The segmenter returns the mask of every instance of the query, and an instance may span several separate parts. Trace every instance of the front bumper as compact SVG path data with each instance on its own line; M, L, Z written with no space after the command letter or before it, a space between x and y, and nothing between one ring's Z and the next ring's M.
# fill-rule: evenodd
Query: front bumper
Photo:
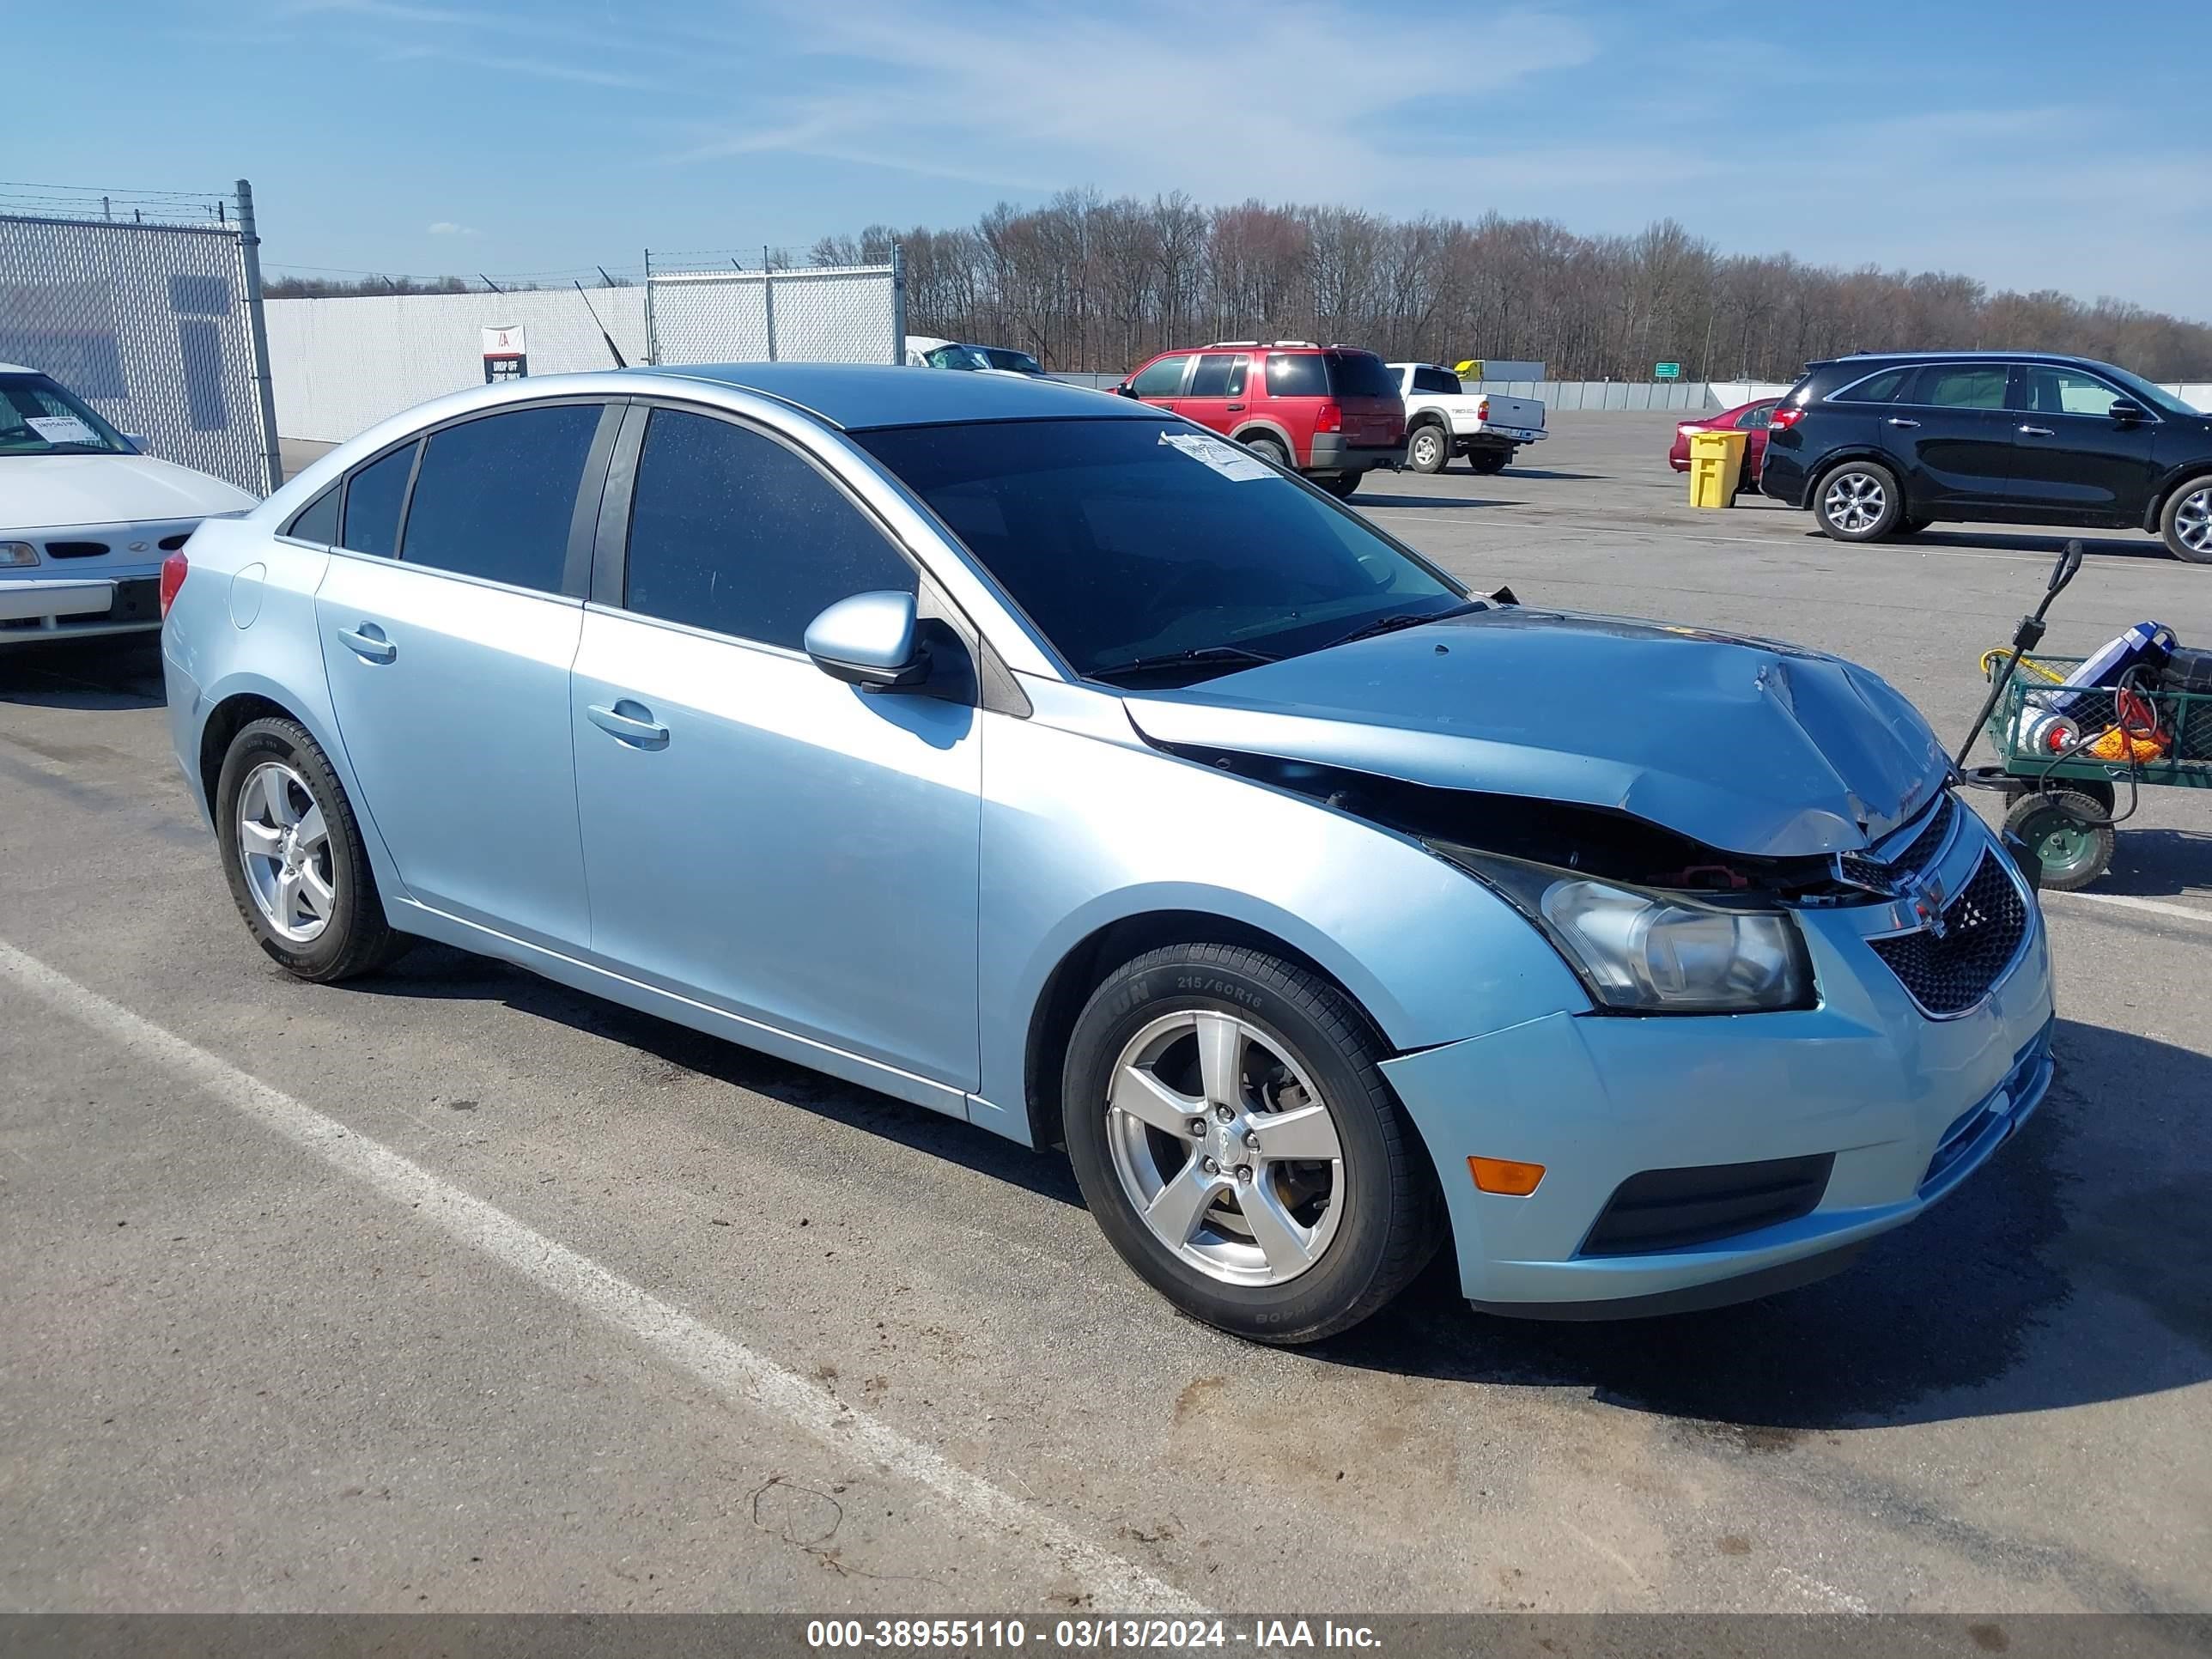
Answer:
M2039 1107L2051 1083L2051 981L2042 917L2030 902L2026 935L2009 967L1976 1006L1953 1018L1925 1016L1868 942L1884 930L1881 909L1849 908L1800 912L1820 987L1820 1006L1800 1012L1723 1017L1626 1018L1562 1012L1385 1062L1383 1067L1434 1156L1452 1218L1463 1294L1482 1310L1542 1317L1616 1317L1718 1304L1824 1276L1874 1237L1913 1219L1972 1174ZM1622 1184L1643 1173L1810 1158L1832 1158L1817 1201L1804 1213L1711 1241L1645 1254L1599 1254L1587 1245ZM1471 1154L1543 1164L1538 1190L1523 1199L1480 1193L1465 1163ZM1972 821L1944 862L2003 856L1978 818Z
M43 640L158 629L161 623L158 605L159 566L103 568L100 576L0 578L0 646Z

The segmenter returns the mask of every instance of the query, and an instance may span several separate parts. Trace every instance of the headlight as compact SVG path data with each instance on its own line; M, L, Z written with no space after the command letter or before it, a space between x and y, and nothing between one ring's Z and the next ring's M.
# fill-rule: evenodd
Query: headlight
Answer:
M1704 904L1681 894L1645 891L1455 848L1448 849L1454 861L1481 876L1528 914L1575 969L1595 1000L1613 1010L1650 1013L1711 1013L1774 1011L1809 1006L1814 982L1809 961L1795 919L1789 913Z
M0 541L0 568L9 568L30 566L39 562L39 556L36 550L31 544L17 541Z

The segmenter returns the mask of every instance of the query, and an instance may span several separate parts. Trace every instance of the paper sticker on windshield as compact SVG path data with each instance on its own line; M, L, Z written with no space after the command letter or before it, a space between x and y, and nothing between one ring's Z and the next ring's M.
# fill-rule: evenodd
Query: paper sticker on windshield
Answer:
M27 424L47 442L53 445L75 444L103 447L98 435L78 417L73 415L26 416Z
M1273 469L1234 443L1200 433L1162 432L1158 442L1183 453L1233 482L1254 481L1274 476Z

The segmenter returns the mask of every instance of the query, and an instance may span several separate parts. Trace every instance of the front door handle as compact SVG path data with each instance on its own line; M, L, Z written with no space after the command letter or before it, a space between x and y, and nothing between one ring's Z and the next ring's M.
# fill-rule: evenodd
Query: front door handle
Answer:
M366 661L377 664L388 664L396 659L397 646L386 637L381 629L373 623L363 622L357 629L339 629L337 637Z
M668 727L653 720L649 709L631 699L622 699L611 706L587 705L586 714L595 725L631 746L650 749L665 748L669 739Z
M1893 428L1917 428L1921 424L1917 421L1903 417L1890 417L1886 423Z
M2022 424L2016 428L2021 434L2046 437L2055 435L2053 429L2033 425Z

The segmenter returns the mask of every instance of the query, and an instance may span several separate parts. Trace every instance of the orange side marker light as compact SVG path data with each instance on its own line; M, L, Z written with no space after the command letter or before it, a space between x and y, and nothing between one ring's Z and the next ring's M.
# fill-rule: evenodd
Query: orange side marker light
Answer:
M1468 1161L1477 1189L1489 1194L1526 1197L1536 1190L1545 1174L1545 1165L1470 1155Z

